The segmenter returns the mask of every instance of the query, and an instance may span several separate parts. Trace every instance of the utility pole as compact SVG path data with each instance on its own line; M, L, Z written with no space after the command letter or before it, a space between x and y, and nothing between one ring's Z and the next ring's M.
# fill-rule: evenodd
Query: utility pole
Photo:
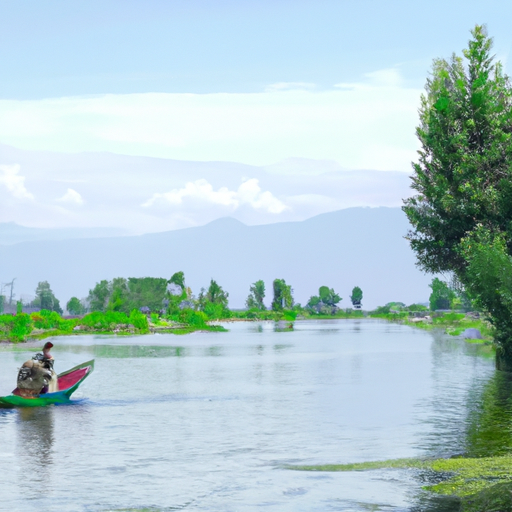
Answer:
M14 282L16 278L13 278L11 282L9 283L4 283L5 286L11 286L10 293L9 305L12 305L13 294L13 290Z

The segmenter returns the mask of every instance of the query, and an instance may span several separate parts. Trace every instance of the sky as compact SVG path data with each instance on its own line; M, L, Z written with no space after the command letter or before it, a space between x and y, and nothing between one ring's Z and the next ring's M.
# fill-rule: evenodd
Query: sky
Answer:
M403 196L412 193L404 184L419 150L415 135L420 97L433 59L462 52L476 23L485 23L495 42L494 51L509 73L511 3L500 1L293 1L276 0L218 1L170 0L64 1L0 0L0 220L40 227L112 226L136 233L200 225L228 214L250 224L300 220L316 214L352 206L400 206Z

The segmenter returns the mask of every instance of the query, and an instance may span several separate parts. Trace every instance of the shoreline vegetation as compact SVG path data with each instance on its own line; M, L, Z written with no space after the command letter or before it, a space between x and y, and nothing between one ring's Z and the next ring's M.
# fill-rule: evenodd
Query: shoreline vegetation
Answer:
M224 309L223 314L216 318L210 318L200 311L186 310L174 316L151 313L147 314L134 309L128 314L114 311L94 312L79 316L65 317L54 311L42 310L30 314L24 313L0 315L0 342L8 342L15 343L38 340L53 336L90 334L117 335L136 335L162 333L178 334L188 334L194 332L224 332L228 330L218 322L257 321L273 321L279 330L292 331L295 320L380 319L426 330L440 329L451 336L461 336L466 329L477 329L483 338L466 339L467 342L493 346L493 329L491 324L477 313L472 313L416 311L390 311L389 305L373 311L353 310L354 309L338 310L335 314L311 313L306 310L284 311L260 310L244 310L240 311Z

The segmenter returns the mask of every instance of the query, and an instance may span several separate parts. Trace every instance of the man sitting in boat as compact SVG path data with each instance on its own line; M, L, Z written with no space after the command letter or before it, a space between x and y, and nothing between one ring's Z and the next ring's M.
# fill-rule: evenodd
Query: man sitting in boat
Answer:
M17 378L17 386L20 396L33 397L46 393L52 393L58 391L58 385L57 376L53 368L54 360L49 350L54 346L51 342L47 342L43 348L43 352L37 354L30 360L25 362L20 369Z

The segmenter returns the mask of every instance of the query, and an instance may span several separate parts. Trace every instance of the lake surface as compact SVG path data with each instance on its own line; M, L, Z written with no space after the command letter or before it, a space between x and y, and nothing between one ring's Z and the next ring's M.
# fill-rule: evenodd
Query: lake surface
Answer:
M465 453L485 454L509 450L510 428L490 444L485 434L493 431L497 420L509 426L507 383L497 381L493 360L485 349L445 335L375 320L297 321L293 332L276 332L273 323L229 323L230 332L127 337L79 336L56 338L53 351L57 373L94 357L97 368L74 395L73 405L17 410L0 410L0 511L117 511L124 510L251 511L255 510L304 511L395 511L436 509L420 489L426 483L413 471L401 470L337 473L291 471L285 465L343 463L407 457L437 457ZM38 350L35 345L0 346L0 395L9 394L15 385L17 369ZM491 417L485 416L484 397L497 405Z

